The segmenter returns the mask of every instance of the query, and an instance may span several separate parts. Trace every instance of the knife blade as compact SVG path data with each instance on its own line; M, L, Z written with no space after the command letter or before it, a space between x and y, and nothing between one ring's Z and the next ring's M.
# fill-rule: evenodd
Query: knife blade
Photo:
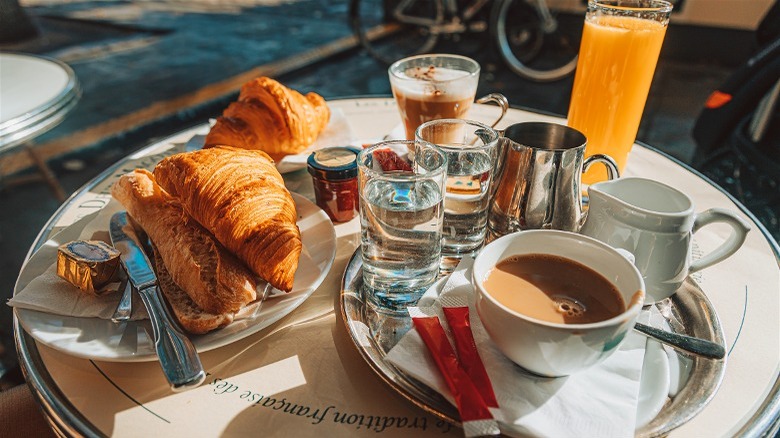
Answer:
M193 345L172 320L160 294L156 276L146 255L141 248L138 237L125 211L114 213L110 220L109 233L113 246L121 252L120 260L127 273L129 280L138 292L148 312L152 325L155 348L163 371L170 384L173 391L181 391L200 385L205 378L205 373L198 355Z

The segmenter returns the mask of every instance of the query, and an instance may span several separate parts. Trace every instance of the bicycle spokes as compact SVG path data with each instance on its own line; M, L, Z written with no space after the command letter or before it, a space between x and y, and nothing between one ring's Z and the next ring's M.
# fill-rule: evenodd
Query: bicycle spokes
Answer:
M411 55L430 51L437 42L439 35L438 27L443 20L444 14L442 0L429 1L403 0L393 7L382 0L351 0L349 14L350 23L361 44L371 56L387 64Z

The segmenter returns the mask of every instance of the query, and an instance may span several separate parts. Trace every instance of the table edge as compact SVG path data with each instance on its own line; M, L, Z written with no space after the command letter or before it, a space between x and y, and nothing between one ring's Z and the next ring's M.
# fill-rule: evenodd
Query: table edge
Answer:
M33 55L19 52L7 51L0 51L0 54L20 55L35 58L55 64L65 70L69 80L59 94L35 110L20 115L0 123L0 151L9 150L22 144L36 136L38 132L50 129L61 122L65 114L73 108L81 97L82 91L80 83L73 69L67 64L57 59L41 55ZM4 133L10 129L11 133Z

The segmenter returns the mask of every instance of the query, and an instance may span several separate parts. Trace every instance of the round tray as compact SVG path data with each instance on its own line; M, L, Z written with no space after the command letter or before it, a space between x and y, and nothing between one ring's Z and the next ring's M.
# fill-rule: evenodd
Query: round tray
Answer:
M352 340L363 358L379 377L402 396L424 410L451 423L460 426L459 416L456 408L428 386L416 380L384 360L385 356L411 327L411 320L407 317L392 317L375 313L364 303L362 291L362 259L359 247L347 265L342 281L340 300L341 314ZM725 360L712 360L676 353L681 369L680 382L673 396L669 396L657 416L644 426L636 430L636 437L661 437L688 421L701 411L716 393L725 373ZM656 305L673 331L707 339L724 345L723 332L713 306L695 281L689 278L676 294Z

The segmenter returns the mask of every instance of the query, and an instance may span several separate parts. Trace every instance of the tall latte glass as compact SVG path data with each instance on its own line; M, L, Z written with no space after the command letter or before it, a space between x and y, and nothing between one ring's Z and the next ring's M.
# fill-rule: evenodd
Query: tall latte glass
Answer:
M605 154L615 159L622 173L625 167L627 157L634 143L671 13L673 4L663 0L590 0L586 15L574 84L568 115L568 125L586 134L588 141L586 155ZM589 184L607 179L606 171L600 166L594 166L585 173L583 181Z
M426 290L437 278L441 252L442 226L444 207L444 188L447 158L440 149L431 144L413 141L400 140L379 143L362 150L358 156L358 187L360 194L361 243L364 291L366 300L375 310L393 313L405 312L407 306L414 305Z
M403 121L407 140L413 140L416 128L426 121L445 118L464 118L475 99L480 71L480 65L472 59L458 55L434 54L415 56L403 59L392 64L388 71L391 87Z

